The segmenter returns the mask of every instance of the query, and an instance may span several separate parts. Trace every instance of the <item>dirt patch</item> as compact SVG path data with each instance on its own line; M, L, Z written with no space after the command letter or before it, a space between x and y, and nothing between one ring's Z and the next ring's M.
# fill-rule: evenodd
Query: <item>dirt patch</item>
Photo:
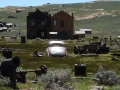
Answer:
M91 18L104 16L107 15L112 15L112 13L109 13L104 11L104 12L90 13L92 14L87 15L83 16L85 17L75 16L75 20L90 19Z

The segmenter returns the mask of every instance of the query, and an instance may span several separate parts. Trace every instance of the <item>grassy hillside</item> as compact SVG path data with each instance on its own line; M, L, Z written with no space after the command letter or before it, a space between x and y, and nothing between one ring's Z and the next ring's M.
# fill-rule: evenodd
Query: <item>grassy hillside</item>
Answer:
M106 1L101 2L97 1L96 2L82 3L66 4L62 5L58 4L47 4L40 6L32 7L34 6L24 7L9 7L1 8L0 11L0 20L7 22L12 22L18 26L12 29L18 32L20 30L26 32L26 17L28 14L28 12L34 12L36 9L37 8L41 10L42 11L48 12L53 15L55 13L62 10L65 11L70 14L73 13L74 15L74 30L79 30L81 28L91 28L93 32L93 34L108 35L115 35L119 34L120 22L120 9L119 11L120 5L119 7L120 3L119 1L104 2ZM18 8L22 9L20 13L16 13L15 10L19 9ZM11 16L10 15L17 17L18 18L7 18L7 16Z

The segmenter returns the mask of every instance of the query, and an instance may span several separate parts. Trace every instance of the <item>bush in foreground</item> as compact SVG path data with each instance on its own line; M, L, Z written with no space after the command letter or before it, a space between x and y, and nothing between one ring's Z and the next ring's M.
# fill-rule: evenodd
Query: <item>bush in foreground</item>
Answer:
M120 76L115 73L115 72L111 70L105 71L102 66L100 66L98 71L95 76L95 78L99 79L98 80L98 83L101 84L110 85L110 86L114 85L118 85L119 84Z
M38 77L38 86L40 84L41 86L41 83L44 87L44 90L74 90L72 86L65 84L70 80L71 76L71 69L67 68L68 69L63 69L49 70L48 71L46 75L42 75L39 79Z

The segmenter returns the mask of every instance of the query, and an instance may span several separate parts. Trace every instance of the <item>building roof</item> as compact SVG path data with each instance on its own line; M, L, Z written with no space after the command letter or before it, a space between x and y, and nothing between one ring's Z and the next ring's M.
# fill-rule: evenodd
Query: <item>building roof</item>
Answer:
M40 17L40 15L46 16L47 17L51 15L47 13L49 12L44 12L40 11L37 7L35 12L29 12L28 16L26 17L28 18L32 17L36 17L36 16Z
M4 30L8 28L6 27L0 27L0 30Z
M3 27L3 29L7 29L7 27Z
M80 31L92 31L92 29L80 29Z
M85 31L75 31L75 34L85 34Z
M61 15L59 14L63 15L64 14L68 16L68 17L75 18L73 16L73 12L71 15L64 11L60 11L56 13L51 17L53 17L57 15Z
M3 30L3 27L0 27L0 30Z
M12 23L6 23L6 25L12 25Z
M2 26L4 26L3 23L0 23L0 26L4 27Z

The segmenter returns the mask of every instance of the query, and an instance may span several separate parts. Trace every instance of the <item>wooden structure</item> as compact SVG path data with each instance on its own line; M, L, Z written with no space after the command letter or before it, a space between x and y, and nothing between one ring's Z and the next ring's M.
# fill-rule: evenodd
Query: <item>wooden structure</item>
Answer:
M79 46L77 45L74 47L74 54L83 54L85 56L87 54L88 56L91 56L91 54L90 53L92 53L92 57L93 55L97 55L97 54L107 54L109 52L109 47L106 44L101 45L100 43L97 42L97 43L93 43L88 45ZM84 54L85 54L85 55Z
M35 12L29 12L28 16L27 17L27 39L33 39L38 37L43 39L47 39L54 38L62 40L73 39L74 20L73 13L71 14L73 15L70 15L63 11L60 11L55 14L52 17L49 13L48 15L48 12L42 12L38 9L37 8ZM57 34L55 35L49 33L52 32L57 32Z
M85 31L75 31L75 35L79 35L79 38L85 38Z
M0 22L0 32L2 32L7 31L8 27L6 24L7 23Z
M52 27L51 25L52 29L53 32L58 32L57 37L57 38L62 40L73 39L73 33L74 29L73 31L74 27L74 21L73 12L72 15L70 15L67 13L63 11L60 11L58 12L57 13L53 15L51 19L52 19L52 24L51 22Z
M91 34L92 33L92 29L80 29L80 31L85 31L85 34Z
M57 32L49 32L49 39L56 39L57 37Z
M43 39L47 39L49 35L49 33L51 30L51 15L47 13L49 12L42 12L38 9L37 8L35 12L29 12L28 16L27 17L27 39L34 39L38 37Z

